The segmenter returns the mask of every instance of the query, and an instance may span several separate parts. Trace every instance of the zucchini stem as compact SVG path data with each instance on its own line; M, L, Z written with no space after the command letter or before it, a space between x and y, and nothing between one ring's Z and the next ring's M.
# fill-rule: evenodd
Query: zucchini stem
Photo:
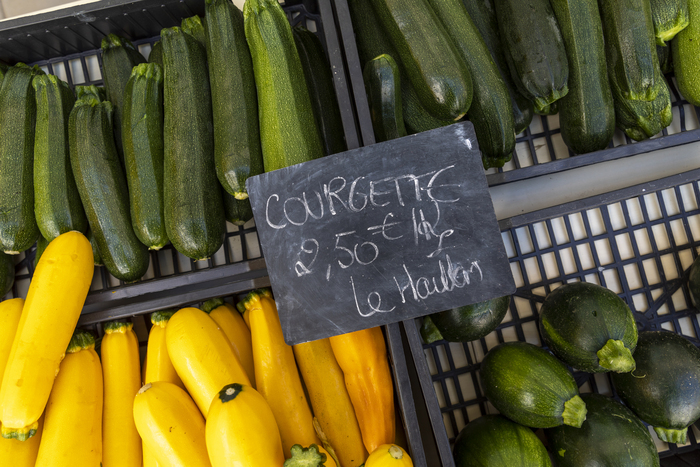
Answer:
M597 353L599 361L599 365L611 371L619 373L627 373L636 369L636 364L629 349L619 340L614 340L610 339Z
M685 444L687 441L687 427L682 429L674 429L659 427L653 427L659 438L663 441L668 443L681 444Z
M580 428L582 424L586 419L587 411L585 403L578 394L563 404L565 408L562 414L563 422L565 424L573 427Z

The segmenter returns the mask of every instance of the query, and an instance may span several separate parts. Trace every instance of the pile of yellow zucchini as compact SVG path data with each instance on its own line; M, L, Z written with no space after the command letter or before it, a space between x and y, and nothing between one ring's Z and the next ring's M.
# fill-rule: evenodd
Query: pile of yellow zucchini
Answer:
M394 393L383 334L379 327L290 347L284 341L276 306L269 289L252 291L234 307L220 299L210 300L201 309L192 307L154 313L143 369L141 365L138 340L130 322L119 320L106 323L97 355L95 337L89 332L75 329L93 276L92 245L80 232L67 232L50 243L38 263L26 299L17 298L0 302L0 419L2 423L0 443L0 465L16 467L33 466L145 466L354 467L413 466L408 454L395 443Z

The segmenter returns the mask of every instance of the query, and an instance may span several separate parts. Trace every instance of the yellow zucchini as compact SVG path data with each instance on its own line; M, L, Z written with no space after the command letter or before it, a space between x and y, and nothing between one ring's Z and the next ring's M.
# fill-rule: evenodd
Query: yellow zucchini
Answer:
M377 327L329 338L334 354L345 376L345 384L357 416L365 447L370 454L381 445L395 443L395 420L393 382L387 358L386 345L381 329Z
M168 354L165 336L166 334L166 326L170 318L175 313L172 311L161 311L151 314L151 320L152 326L149 335L147 349L146 362L151 362L148 364L143 364L146 368L144 379L144 384L157 381L163 381L175 384L185 390L185 387L177 373Z
M176 385L166 382L152 382L145 385L140 389L134 400L133 413L136 427L148 450L154 454L159 465L171 467L211 467L205 444L205 421L197 407L188 394Z
M378 447L369 457L364 467L413 467L412 461L407 453L400 446L393 444L385 444Z
M67 350L67 354L61 363L60 370L55 382L46 408L44 429L35 467L100 467L102 459L102 421L103 399L103 378L100 360L94 349L95 341L93 336L87 332L77 331L71 340Z
M243 318L232 306L219 298L210 300L204 303L202 308L218 325L229 340L236 354L244 368L252 384L254 385L255 379L254 366L250 331Z
M104 326L105 333L101 345L101 353L104 381L103 437L103 467L132 467L139 466L142 460L141 440L135 426L133 418L133 402L136 394L141 386L140 360L138 339L132 328L134 324L123 321L111 321Z
M15 439L6 439L0 436L0 466L19 467L35 467L38 452L42 435L44 423L44 415L38 420L38 427L35 435L26 441L19 441Z
M181 309L171 317L166 327L166 342L168 353L173 365L188 391L204 416L206 417L212 401L216 395L225 385L237 382L246 385L250 385L249 379L228 339L219 329L217 324L202 310L190 307Z
M13 342L19 323L24 303L24 299L20 298L16 298L0 302L0 385L1 385L5 368L8 360Z
M252 387L234 383L224 387L213 400L206 424L206 444L210 459L213 467L246 466L260 466L281 467L285 460L278 425L267 401Z
M46 405L60 364L75 328L91 284L94 269L92 247L84 235L76 231L61 234L49 244L39 260L32 279L5 371L0 394L0 415L3 436L25 439L31 436Z
M356 415L346 387L343 373L336 360L328 338L293 346L297 363L307 390L314 414L334 451L341 466L346 467L358 467L364 463L368 455L363 444L362 436Z

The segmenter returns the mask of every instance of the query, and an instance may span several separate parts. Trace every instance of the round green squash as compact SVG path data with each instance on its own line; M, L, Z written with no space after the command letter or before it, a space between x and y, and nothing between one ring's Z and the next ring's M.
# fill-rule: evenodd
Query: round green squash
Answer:
M586 416L586 406L579 396L577 384L566 366L545 350L529 343L521 342L509 342L500 344L489 351L482 363L480 373L482 386L489 401L504 415L516 422L526 426L538 428L549 428L563 424L580 427Z
M545 447L533 431L500 415L486 415L471 422L461 430L455 441L453 452L456 467L551 467L551 462Z
M555 456L557 465L562 467L614 466L619 467L659 467L660 463L658 452L649 432L643 423L625 406L607 397L597 394L582 394L581 397L587 406L587 418L580 428L561 426L545 430L550 449Z
M688 426L700 418L700 350L684 337L668 331L649 331L640 333L635 353L636 369L630 373L620 374L612 374L612 380L619 396L634 413L644 421L653 426L659 438L666 442L685 444Z
M636 367L632 354L636 348L638 334L633 314L624 301L613 292L596 284L583 282L565 284L550 293L545 299L540 311L540 331L545 342L555 355L570 366L588 372L630 372Z
M430 315L429 319L424 319L424 326L420 329L426 343L430 343L436 340L444 339L450 342L467 342L477 340L491 333L503 320L508 310L510 303L510 296L505 296L465 306L455 308ZM428 331L433 329L430 325L431 321L438 333Z
M4 253L0 250L0 298L1 298L10 291L14 283L15 275L15 271L14 262L11 256Z

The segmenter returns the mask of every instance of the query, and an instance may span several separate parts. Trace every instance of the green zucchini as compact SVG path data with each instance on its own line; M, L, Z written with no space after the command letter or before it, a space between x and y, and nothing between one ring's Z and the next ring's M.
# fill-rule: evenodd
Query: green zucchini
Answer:
M593 373L610 371L619 372L628 372L634 370L635 364L632 355L635 349L638 337L636 324L631 311L625 302L612 291L596 284L585 282L575 282L562 285L546 296L541 308L539 326L544 341L553 353L565 363L574 368Z
M669 88L664 77L659 72L659 78L662 82L662 86L661 90L655 99L650 102L635 100L627 100L614 94L615 109L616 117L616 125L632 139L638 141L649 138L657 134L670 125L672 121L672 106L670 92Z
M495 9L492 0L462 0L472 20L478 29L484 42L489 50L492 58L499 70L501 76L509 91L513 116L515 133L520 134L528 128L533 118L533 103L519 91L511 75L500 36Z
M690 22L688 26L677 34L676 38L672 41L672 52L674 71L679 90L682 95L687 101L696 106L700 106L700 60L697 59L700 57L700 0L688 0L687 5Z
M665 46L667 41L671 41L677 34L688 26L690 22L688 0L651 0L650 3L656 39L656 43L661 46Z
M167 236L178 251L189 257L197 260L210 257L222 246L225 233L225 220L220 186L216 176L214 162L214 143L211 98L205 51L193 37L175 27L163 29L160 36L163 44L164 74L164 104L165 108L164 127L164 210Z
M468 342L480 339L493 331L503 320L509 308L510 302L510 296L505 296L429 315L431 321L442 338L450 342ZM424 340L428 343L433 342L428 322L424 336Z
M237 199L224 190L222 194L223 198L224 212L226 220L237 226L243 225L253 218L253 214L251 204L249 198L242 200Z
M541 110L568 93L568 78L569 70L564 43L549 0L533 0L526 2L518 0L494 0L498 25L503 42L504 53L513 79L520 92L534 102L535 108Z
M134 232L130 217L127 183L118 158L113 131L112 106L109 101L100 101L96 96L88 94L77 100L69 119L69 133L71 165L80 197L102 258L109 272L118 279L129 282L137 280L144 275L149 265L149 256L147 248L139 241Z
M430 114L439 119L456 121L462 118L470 108L473 92L472 76L445 28L427 0L370 0L375 12L397 51L409 79L423 106Z
M650 4L648 0L599 0L604 37L609 79L613 95L618 94L629 100L653 101L661 90L660 76L658 72L659 66L654 37L654 32Z
M449 37L453 42L472 76L479 76L473 82L473 100L467 116L473 124L481 152L484 168L501 167L511 159L515 144L515 132L513 116L508 90L478 30L461 0L428 0L440 20L444 25Z
M672 53L672 46L662 46L656 45L656 50L659 63L662 74L667 74L673 72Z
M131 75L132 68L140 63L146 63L145 59L138 51L129 40L110 33L102 39L101 47L102 51L102 71L104 84L107 94L107 98L111 103L114 109L114 133L118 154L123 168L125 167L121 131L121 121L123 106L124 89Z
M320 41L314 33L300 26L296 26L292 29L297 51L299 55L314 112L315 120L321 136L325 156L347 150L340 111L333 82L333 74Z
M489 351L482 362L480 372L482 385L487 398L501 413L517 423L534 428L548 428L564 424L579 428L587 416L585 404L578 395L578 388L572 375L562 363L545 350L525 342L508 342L498 345Z
M261 140L264 170L268 172L318 158L324 156L320 133L315 123L312 106L300 60L295 45L290 25L282 8L277 0L247 0L244 6L244 16L245 34L251 53L257 90Z
M67 84L53 75L37 75L32 82L35 91L37 115L34 148L34 210L37 223L43 239L51 240L63 233L74 230L86 233L88 224L71 169L68 135L68 120L75 101L74 93Z
M193 37L199 42L202 47L207 47L207 37L206 28L203 22L204 20L196 15L195 16L184 18L181 23L181 28L183 32L189 34Z
M160 41L155 42L153 45L149 55L148 60L149 63L157 63L163 69L162 49L162 45Z
M206 4L207 30L207 51L213 111L215 164L217 177L227 193L242 199L247 198L246 179L264 172L260 136L257 96L251 55L245 38L243 14L230 0L207 0Z
M638 417L652 426L661 440L671 443L686 444L687 428L700 418L700 350L684 337L668 331L649 331L640 333L635 356L637 367L632 373L612 374L612 379L615 389L622 400Z
M35 269L44 251L50 242L50 241L42 236L41 235L37 241L34 260L33 262L33 266Z
M36 104L35 95L32 83L34 76L44 74L37 66L32 67L19 63L8 70L0 89L0 250L8 254L18 254L32 246L40 234L34 214L34 191L33 174Z
M612 96L608 79L601 21L596 0L580 0L575 2L567 0L551 0L552 7L560 27L566 48L569 67L569 93L559 100L559 117L562 138L566 144L576 155L604 149L612 138L615 128L614 110Z
M95 266L103 266L104 264L101 258L94 236L91 229L88 229L87 236L88 240L90 241L93 253L93 257Z
M597 394L582 394L581 398L585 402L587 410L587 419L578 429L562 425L562 426L544 430L558 467L614 466L619 467L660 467L660 461L658 452L649 432L642 422L626 407L607 397Z
M516 423L500 415L484 415L470 422L461 430L455 441L453 454L456 467L551 467L551 462L547 451L542 443L532 430Z
M107 95L107 90L103 87L93 85L85 86L79 86L75 86L76 101L81 99L87 96L92 96L100 101L104 101L108 100Z
M430 315L422 317L422 323L420 329L420 333L423 340L427 344L439 341L444 340L444 338L440 332L440 331L435 325Z
M700 256L698 256L693 262L689 271L688 286L689 291L692 304L696 309L700 304Z
M398 66L390 55L383 54L370 61L365 65L363 75L376 142L381 142L402 137L407 134L403 118L401 98L401 84Z
M169 242L165 227L163 189L164 138L163 133L164 118L163 97L163 75L161 67L154 63L144 63L134 67L125 89L122 123L122 133L130 206L131 219L135 234L142 243L152 250L158 250Z
M15 272L14 261L11 256L0 251L0 298L7 294L12 288L15 278Z

